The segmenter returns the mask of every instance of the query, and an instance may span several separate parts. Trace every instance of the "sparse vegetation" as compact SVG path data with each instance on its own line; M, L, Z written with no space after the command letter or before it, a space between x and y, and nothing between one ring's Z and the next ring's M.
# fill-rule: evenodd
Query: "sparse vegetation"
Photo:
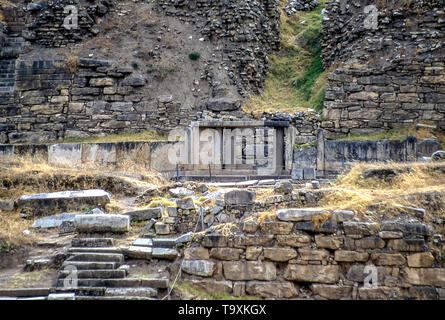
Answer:
M264 93L258 96L251 95L242 109L247 112L256 112L280 110L284 112L293 112L310 108L321 111L323 107L328 70L323 72L320 41L321 37L322 20L321 11L324 7L324 0L312 11L305 12L301 11L291 16L287 16L282 9L286 1L281 1L281 50L277 53L269 56L270 64L269 72L266 78Z
M102 137L69 137L64 139L62 143L101 143L124 142L147 141L162 141L167 139L166 135L156 132L152 130L147 130L137 133L126 133L114 134Z
M193 52L188 55L189 59L195 61L199 59L200 58L200 54L197 52Z

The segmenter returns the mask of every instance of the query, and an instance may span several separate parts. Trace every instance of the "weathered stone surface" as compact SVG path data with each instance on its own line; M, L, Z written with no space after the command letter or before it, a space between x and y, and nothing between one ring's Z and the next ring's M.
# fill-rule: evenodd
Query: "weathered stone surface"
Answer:
M379 233L379 237L383 239L399 239L403 237L403 233L399 232L391 231L380 231Z
M300 248L299 250L298 248L299 259L306 261L326 261L329 257L330 256L329 251L328 251L324 249L306 249Z
M311 221L300 222L296 222L295 224L295 228L296 230L300 230L312 232L328 233L331 234L336 232L338 226L337 223L329 220L324 223L317 223L317 224Z
M176 201L176 204L178 208L188 210L195 209L195 207L193 199L190 197L188 198L180 199Z
M346 279L350 280L351 281L358 282L362 283L364 280L366 276L370 275L370 271L368 270L365 271L367 265L363 264L353 264L348 270L346 274ZM391 267L381 266L377 266L377 282L380 283L388 276L393 276L393 268Z
M396 254L378 253L372 253L371 256L372 261L377 265L392 266L401 266L405 264L406 260L404 256L400 254Z
M329 283L333 284L338 282L339 278L339 269L338 265L329 265L325 266L315 265L301 265L289 264L286 268L284 274L284 279L288 280L304 282Z
M247 280L259 280L272 281L276 279L276 268L273 262L269 262L247 261L248 262L236 261L223 261L223 267L224 277L229 280L234 280L238 281Z
M445 287L445 268L404 268L403 270L406 276L406 281L413 285L424 285L441 287Z
M388 241L388 248L389 248L396 251L413 251L411 252L420 251L424 251L424 247L425 243L423 239L393 239Z
M117 215L95 214L90 214L88 215L77 215L74 219L74 223L75 227L78 232L118 232L116 233L128 232L130 228L130 220L128 216L124 215Z
M355 244L356 248L363 249L375 249L384 248L385 246L385 241L377 237L373 236L368 236L370 237L365 237L361 239L355 240Z
M204 236L202 243L203 246L208 248L217 247L226 247L227 245L227 237L223 235L219 234L208 234Z
M174 260L176 259L178 255L178 251L176 249L168 248L160 248L154 247L152 253L152 257L156 259L161 259Z
M293 223L282 222L278 222L272 221L274 222L266 222L260 225L261 231L266 233L279 234L283 235L284 234L288 234L292 231L293 225Z
M260 255L263 251L263 247L259 246L251 246L246 248L246 259L249 260L257 260Z
M162 208L158 207L159 208L151 208L122 213L129 216L131 221L133 222L150 220L152 218L159 218L162 216L163 212Z
M171 232L169 224L162 222L159 221L154 224L156 234L161 235L167 235Z
M254 233L258 230L259 226L258 222L257 221L252 219L252 220L245 221L243 224L243 231L247 233Z
M244 251L240 249L230 248L212 248L210 252L210 257L213 258L220 260L239 260L240 254Z
M274 190L276 193L285 194L291 194L293 190L293 188L292 184L288 181L278 181L274 186Z
M212 276L215 270L215 263L211 261L207 260L183 260L182 265L182 270L187 273L190 274L199 276L208 277Z
M238 190L233 190L228 192L224 194L224 198L226 205L235 206L244 206L251 205L255 199L256 197L256 193L252 191L247 190L237 189Z
M173 188L169 190L170 193L172 197L178 198L182 198L182 197L194 195L194 193L193 191L183 187L179 187L177 188Z
M286 221L311 221L314 216L319 215L320 215L325 212L325 210L309 208L302 208L300 209L281 209L277 210L277 217L279 220Z
M330 236L316 235L315 238L315 242L318 248L323 248L331 249L335 250L340 248L343 243L343 238L341 237Z
M345 232L345 234L350 235L377 235L379 231L380 227L381 226L377 223L371 222L361 222L349 221L345 221L343 224Z
M354 211L348 210L334 210L332 214L332 219L333 221L342 222L347 221L353 218L355 214Z
M235 247L254 246L260 245L264 245L272 241L274 236L271 234L265 234L263 235L236 235L233 240L233 243Z
M344 298L351 298L352 288L351 286L327 285L323 284L314 284L312 285L311 286L312 292L319 295L324 298L332 300L338 300Z
M359 299L366 300L388 300L398 298L400 289L395 287L373 287L369 288L363 287L359 287L358 291Z
M226 293L230 294L232 291L233 283L230 281L219 281L211 279L204 279L202 280L186 280L187 283L196 288L212 294L217 293Z
M278 242L278 244L282 246L301 247L308 245L310 243L311 239L310 237L306 235L291 234L289 235L277 235L276 238Z
M390 231L401 232L405 235L414 235L431 236L434 231L433 227L422 223L405 222L393 221L384 221L381 225L381 231Z
M63 213L61 214L49 216L39 219L36 220L31 227L34 228L53 228L60 227L64 221L74 222L75 215L82 214L83 213Z
M434 262L434 257L430 252L426 252L424 253L418 253L407 256L407 262L409 267L424 268L428 268L433 266Z
M335 260L339 262L366 262L369 258L369 254L365 252L348 251L344 250L339 250L335 251Z
M123 252L126 256L131 258L138 259L151 259L152 255L152 247L132 246L129 247L124 249Z
M252 281L248 281L246 287L246 291L249 295L258 296L266 298L271 297L279 299L286 299L293 298L298 296L298 292L295 286L292 282L270 282Z
M66 191L50 193L45 193L21 196L17 201L18 208L29 208L35 216L42 215L61 213L61 211L80 210L85 207L103 207L110 202L111 196L108 192L98 189L96 190Z
M210 257L208 249L207 249L200 247L193 247L189 248L186 248L184 251L184 259L187 260L208 260Z
M263 251L264 253L264 257L269 260L281 262L288 261L296 257L297 257L297 253L295 249L289 248L279 248L273 247L269 248L265 247Z

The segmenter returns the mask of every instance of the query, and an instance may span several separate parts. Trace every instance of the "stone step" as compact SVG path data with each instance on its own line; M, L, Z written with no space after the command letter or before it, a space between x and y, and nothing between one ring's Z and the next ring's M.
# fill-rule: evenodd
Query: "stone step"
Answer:
M51 291L53 293L68 293L73 292L78 296L104 296L105 294L106 288L104 287L87 287L67 288L60 287L58 288L52 288Z
M92 279L82 278L78 280L78 286L85 287L104 287L108 288L139 287L150 287L160 289L164 289L168 288L168 278L134 278L112 279ZM63 279L58 279L57 283L57 287L63 287Z
M156 300L155 298L139 296L76 296L76 300L85 301L93 301L102 300L109 301L120 300L118 301L125 300L132 300L130 301L137 300Z
M176 249L164 248L153 248L152 253L152 258L159 259L175 260L177 257L179 253L178 252Z
M107 247L114 246L114 239L112 238L74 238L76 239L72 239L71 243L72 247Z
M8 289L0 288L0 297L28 297L43 296L47 296L50 292L50 288L16 288Z
M73 266L77 268L77 270L112 270L117 269L120 265L120 263L114 262L93 262L71 261L65 261L62 266L62 269L68 266Z
M120 279L125 277L126 275L126 271L124 270L78 270L76 273L78 279ZM59 279L64 279L68 276L71 275L72 271L62 271L60 272L59 273Z
M107 288L105 291L105 296L130 296L135 297L133 296L148 297L156 297L158 294L158 290L154 288L148 287L141 287L139 288Z
M122 253L121 249L117 247L76 247L72 248L69 248L68 251L69 254L86 253Z
M172 248L176 247L176 238L152 238L152 243L153 247L166 248Z
M123 254L111 253L77 253L79 254L74 254L65 261L72 261L93 262L112 262L123 263L124 261L124 256Z

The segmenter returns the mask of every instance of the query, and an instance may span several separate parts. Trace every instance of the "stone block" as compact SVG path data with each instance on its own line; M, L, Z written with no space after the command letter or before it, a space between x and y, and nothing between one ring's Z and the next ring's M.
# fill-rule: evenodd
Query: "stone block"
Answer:
M423 285L439 287L445 287L445 268L404 268L403 270L406 276L406 281L413 285Z
M292 282L280 282L276 281L272 282L254 281L249 281L246 285L246 292L250 295L266 298L288 299L293 298L298 296L298 292L295 286Z
M307 249L299 248L298 251L299 259L300 259L304 261L327 261L330 255L328 250L322 249Z
M343 223L345 234L348 235L377 235L379 231L380 227L381 226L377 223L371 222L360 222L346 221Z
M342 237L330 236L316 235L315 238L315 242L318 248L325 248L334 250L338 249L342 246L343 242L343 238Z
M260 225L261 231L265 233L279 234L281 235L288 234L292 231L293 225L293 223L281 222L277 222L274 221L270 222L264 222L264 223Z
M252 205L256 197L256 193L255 192L246 190L239 189L237 190L233 190L228 192L224 194L224 198L226 205L233 206L245 206Z
M184 251L184 259L187 260L208 260L210 257L208 249L207 249L200 247L193 247L189 248L186 248Z
M246 248L246 259L249 260L257 260L260 255L263 251L263 247L259 246L252 246Z
M422 268L428 268L433 266L434 262L434 256L429 252L426 252L422 253L418 253L407 256L407 260L408 264L409 267Z
M272 281L276 279L276 268L273 262L269 262L247 261L248 262L236 261L223 261L223 267L224 277L229 280L243 281L246 280L257 280Z
M365 252L361 252L342 250L338 250L336 251L335 252L335 260L339 262L364 262L368 261L369 257L369 254Z
M311 287L312 292L319 295L324 298L332 300L338 300L346 298L351 298L352 291L353 287L351 286L330 285L320 284L312 284Z
M281 209L277 210L277 218L282 221L312 221L313 217L316 216L323 214L327 210L308 208L302 208L300 209Z
M74 219L74 223L75 227L78 232L112 232L121 233L128 232L130 228L130 220L128 216L122 215L96 214L90 214L86 215L77 215Z
M213 274L215 270L215 263L211 261L207 260L183 260L182 265L182 270L186 273L199 276L207 277L211 277Z
M371 258L375 265L392 266L403 266L406 262L406 260L404 256L400 254L377 253L371 253Z
M215 259L222 260L239 260L240 255L242 254L243 250L239 249L231 248L212 248L210 252L210 257Z
M192 280L187 280L185 281L191 285L191 286L204 291L211 294L220 293L225 293L229 294L233 292L232 291L233 283L230 281L219 281L212 279L208 279L196 280L190 279Z
M333 284L338 282L339 278L339 269L338 265L329 265L325 266L317 265L303 265L289 264L286 268L284 272L284 279L293 281L306 282L327 283Z
M288 235L277 235L276 238L278 242L278 244L282 246L299 247L307 246L311 241L311 237L306 235L292 234Z
M289 248L279 248L273 247L267 248L267 247L263 249L264 254L264 258L270 260L279 262L283 262L288 261L297 257L297 253L295 249Z

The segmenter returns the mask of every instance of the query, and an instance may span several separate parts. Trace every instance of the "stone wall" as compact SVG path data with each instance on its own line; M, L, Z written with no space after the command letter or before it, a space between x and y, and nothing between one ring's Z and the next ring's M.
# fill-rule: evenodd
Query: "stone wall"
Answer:
M64 60L18 60L16 64L15 88L17 104L10 104L2 129L2 143L44 142L76 136L93 136L123 132L137 132L152 129L165 132L180 125L184 125L194 117L193 109L184 110L179 103L172 101L172 96L161 96L154 98L146 97L141 89L148 81L145 77L132 75L132 68L118 66L111 61L79 58L71 66ZM71 73L69 68L75 68L75 72Z
M25 10L26 14L25 27L22 34L24 38L34 43L44 46L54 47L65 46L69 44L85 40L85 38L98 32L94 27L98 20L106 14L112 6L112 1L105 0L97 1L65 0L55 0L51 1L40 1L36 3L32 2L27 5ZM74 21L67 21L67 27L64 26L65 19L74 11L64 10L68 6L75 6L77 11L77 27L71 27Z
M323 22L323 55L325 68L335 68L328 76L323 126L331 136L342 135L350 133L366 133L386 129L397 128L423 120L435 122L441 129L445 128L445 84L444 80L445 52L443 34L445 27L445 15L443 1L430 0L416 1L378 1L362 0L358 1L337 0L327 2Z
M246 220L232 229L232 234L209 233L196 238L193 246L184 250L183 255L182 270L183 280L198 288L210 293L221 292L237 296L253 296L269 298L338 299L443 299L445 295L445 266L443 246L440 235L436 234L433 227L419 220L415 221L411 218L378 222L362 221L354 217L354 212L342 210L330 211L314 209L283 209L277 211L276 220L271 220L260 223L255 219Z
M209 0L177 1L159 0L158 3L166 15L177 17L185 23L196 24L201 30L202 36L209 38L214 44L219 44L227 72L241 95L245 96L249 93L257 93L261 92L268 69L268 53L279 48L280 38L278 0L261 0L247 1L231 0L227 1L219 0ZM210 69L207 77L213 78ZM218 84L215 82L215 91L218 91ZM216 106L212 108L216 111L221 108ZM216 96L220 93L216 92Z

